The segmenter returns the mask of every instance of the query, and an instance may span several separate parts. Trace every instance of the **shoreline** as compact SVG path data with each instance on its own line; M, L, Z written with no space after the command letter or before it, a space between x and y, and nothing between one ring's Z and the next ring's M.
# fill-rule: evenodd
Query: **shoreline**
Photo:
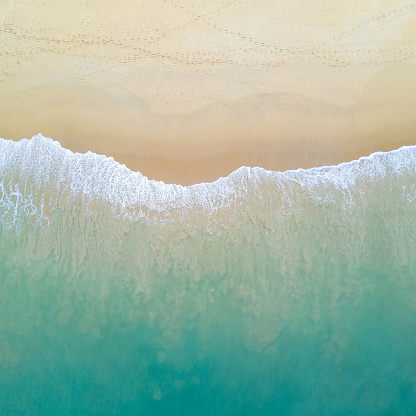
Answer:
M58 141L65 147L77 152L91 151L109 156L152 179L187 185L215 180L244 165L282 171L290 169L336 164L378 151L385 151L416 143L416 6L410 1L392 0L364 5L357 1L336 5L329 9L325 0L312 3L303 0L295 5L257 1L245 3L216 1L208 3L155 1L151 3L128 1L120 8L113 2L68 4L60 0L54 0L45 8L36 3L23 5L12 3L0 5L0 28L3 46L0 52L0 137L16 140L41 133Z
M30 138L23 138L19 141L2 138L0 136L0 141L12 142L17 143L23 141L42 140L49 141L62 150L73 155L85 156L88 152L95 156L106 159L110 159L115 164L125 168L133 174L137 173L144 177L150 182L161 183L159 184L169 186L171 185L186 188L202 185L211 185L221 180L229 178L241 169L259 169L269 173L288 174L299 172L316 172L322 170L337 168L344 166L351 166L361 161L369 160L378 155L395 153L403 151L407 148L416 148L416 145L402 145L389 150L379 150L362 155L346 160L341 160L335 163L307 166L306 162L303 166L288 167L287 169L278 170L271 168L266 168L262 166L254 164L251 165L247 164L236 165L236 168L229 171L229 172L219 176L212 176L212 180L196 182L191 182L188 184L184 184L176 182L167 182L162 179L156 179L149 176L139 169L134 170L125 164L121 163L110 155L101 154L90 151L84 152L77 152L64 146L57 140L43 135L40 133ZM201 171L201 162L197 160L193 162ZM184 171L192 165L188 164L180 172ZM207 170L204 170L201 174L207 176ZM161 166L156 164L156 169Z

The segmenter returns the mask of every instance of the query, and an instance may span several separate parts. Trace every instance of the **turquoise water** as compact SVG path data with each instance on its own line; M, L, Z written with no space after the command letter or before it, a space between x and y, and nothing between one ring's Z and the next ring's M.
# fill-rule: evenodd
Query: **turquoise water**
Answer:
M336 166L282 173L243 167L214 183L184 187L153 182L108 158L91 153L75 154L39 134L30 140L0 142L0 415L416 415L416 147L407 147Z

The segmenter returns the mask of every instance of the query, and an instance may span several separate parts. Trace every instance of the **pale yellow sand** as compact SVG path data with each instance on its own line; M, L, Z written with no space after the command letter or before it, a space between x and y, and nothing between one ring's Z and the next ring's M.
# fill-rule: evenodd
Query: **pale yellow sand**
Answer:
M60 141L62 145L76 151L92 151L108 155L151 178L185 184L212 180L228 174L241 165L260 166L275 170L331 164L350 160L377 150L390 150L404 144L416 144L416 6L414 1L340 1L311 0L194 1L164 0L34 1L28 2L0 1L0 137L18 139L40 133Z

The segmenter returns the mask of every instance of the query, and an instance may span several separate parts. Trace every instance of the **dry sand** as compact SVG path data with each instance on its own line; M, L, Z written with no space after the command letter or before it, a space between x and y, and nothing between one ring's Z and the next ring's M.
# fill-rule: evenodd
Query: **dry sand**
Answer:
M17 140L40 132L57 140L74 151L92 151L108 155L151 178L184 184L215 180L242 165L259 166L275 170L331 164L350 160L377 150L390 150L405 144L416 144L416 3L412 1L253 0L249 1L164 0L34 1L17 2L0 0L0 137Z

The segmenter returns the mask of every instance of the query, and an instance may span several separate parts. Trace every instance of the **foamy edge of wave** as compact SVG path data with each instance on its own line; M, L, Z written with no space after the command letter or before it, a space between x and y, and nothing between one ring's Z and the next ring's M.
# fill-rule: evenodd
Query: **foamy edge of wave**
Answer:
M322 174L320 173L329 174L340 173L340 170L347 167L351 167L362 162L369 161L380 156L392 155L397 155L407 150L413 151L416 158L416 145L405 145L390 151L377 151L350 161L341 162L339 164L319 166L305 169L303 168L291 169L284 171L276 171L267 169L257 166L252 167L243 165L238 168L226 176L220 177L214 181L197 183L190 185L184 185L172 183L167 183L161 180L156 180L150 179L144 175L139 171L135 171L129 168L124 164L119 162L112 157L102 154L98 154L92 151L88 151L84 153L76 152L62 146L59 141L38 133L30 139L24 138L17 141L6 139L0 137L0 152L3 150L1 146L4 142L19 146L26 142L30 142L36 140L42 140L56 147L68 155L72 155L77 158L87 157L92 156L101 159L103 158L112 163L117 167L127 171L131 174L136 175L154 185L187 189L206 185L211 186L216 184L224 180L230 179L242 171L258 171L258 173L287 175L296 174Z
M331 166L324 166L307 169L290 170L283 172L266 170L259 167L241 167L226 177L221 177L212 183L200 183L188 186L173 184L167 184L161 181L150 180L139 172L135 172L109 157L89 151L83 154L74 152L61 146L59 142L38 134L29 139L23 139L16 141L0 139L0 191L5 194L5 176L11 176L16 181L20 181L22 177L30 176L37 186L47 187L53 184L62 195L70 189L72 197L79 194L92 198L109 202L116 217L127 217L133 220L145 217L149 220L149 214L160 216L164 214L164 220L173 219L169 213L175 212L175 216L189 214L189 210L205 215L221 209L239 206L249 210L262 203L273 195L275 208L282 207L285 215L298 203L297 198L309 198L316 205L325 200L338 201L347 206L354 197L349 194L359 178L364 179L367 184L376 178L385 176L388 171L398 174L409 171L416 172L416 146L405 146L389 152L376 152L353 161ZM18 195L22 190L7 185L10 209L12 209L11 195ZM34 190L24 185L26 194ZM413 188L411 198L415 197Z

